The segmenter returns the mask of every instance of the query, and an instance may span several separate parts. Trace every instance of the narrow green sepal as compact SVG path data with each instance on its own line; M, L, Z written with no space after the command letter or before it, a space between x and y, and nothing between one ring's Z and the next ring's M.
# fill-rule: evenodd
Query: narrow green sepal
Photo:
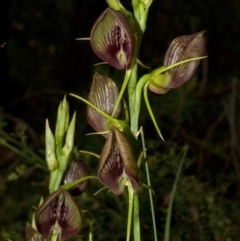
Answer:
M148 89L148 84L147 82L144 86L144 99L149 113L155 127L158 133L158 134L163 141L164 141L164 139L161 133L160 128L159 128L153 113L149 102L147 93Z

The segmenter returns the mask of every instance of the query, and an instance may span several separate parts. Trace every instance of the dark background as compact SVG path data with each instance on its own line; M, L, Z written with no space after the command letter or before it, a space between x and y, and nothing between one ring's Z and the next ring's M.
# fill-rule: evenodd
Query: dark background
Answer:
M240 2L236 0L228 1L207 0L201 1L165 0L161 1L155 0L150 8L147 29L143 39L140 58L143 63L154 68L162 65L164 56L170 42L178 36L206 30L206 52L208 59L202 61L195 76L189 83L163 96L149 94L153 110L160 125L166 142L159 141L144 104L139 124L144 126L146 141L152 173L153 187L156 193L155 199L156 213L159 237L162 237L166 210L169 195L178 164L178 153L183 145L189 144L188 159L179 186L179 191L175 201L172 228L172 240L238 240L240 219L239 202L240 182L240 147L239 143L240 131L239 105L240 101L239 69L240 57L239 25L240 21ZM44 162L44 135L45 119L48 118L53 129L58 105L65 94L72 93L87 97L93 74L97 68L114 77L120 86L122 73L107 66L93 67L99 60L94 54L88 41L75 41L79 37L89 37L92 25L98 16L107 6L105 1L95 0L64 1L42 0L29 1L11 0L4 3L0 8L0 138L20 150L20 154L0 143L0 231L3 237L18 240L23 240L25 223L30 220L33 211L32 206L36 206L41 195L46 195L48 174L45 170L37 168L35 161L40 159ZM119 227L117 240L124 239L124 230L125 205L121 204L125 199L110 198L106 201L103 193L96 201L91 195L102 186L95 183L90 192L79 201L83 203L85 209L94 210L95 215L91 214L86 218L83 235L87 236L90 228L99 240L110 239ZM94 150L99 153L103 139L84 137L85 133L92 132L85 120L85 104L68 96L71 112L77 109L76 143L74 157L79 155L78 149ZM143 239L147 240L152 235L146 190L142 190ZM118 215L114 222L110 222L113 212ZM121 2L130 10L129 0ZM91 168L95 171L96 162L90 161ZM149 72L139 67L140 74ZM34 152L30 155L25 149Z

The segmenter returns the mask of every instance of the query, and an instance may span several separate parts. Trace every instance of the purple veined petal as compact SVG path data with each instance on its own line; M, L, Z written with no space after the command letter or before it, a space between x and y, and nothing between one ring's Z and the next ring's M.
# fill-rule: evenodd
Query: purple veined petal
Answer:
M90 91L88 100L93 104L103 111L111 116L112 113L119 94L118 88L115 83L111 79L106 76L103 76L97 73L95 73ZM109 130L109 121L106 117L102 116L99 112L90 106L87 106L87 120L88 122L96 131L101 132ZM121 110L121 104L119 104L117 109L113 117L118 118L120 114Z
M192 58L201 57L203 54L205 46L204 43L204 37L203 35L205 31L202 31L195 34L190 35L186 35L180 36L173 40L168 49L165 56L164 62L164 66L169 66L175 63L188 59ZM184 64L180 65L168 71L169 76L171 77L171 81L170 81L168 86L163 86L172 89L176 88L184 83L190 79L193 75L201 60L196 60L198 61L194 61Z
M138 187L138 181L137 166L133 151L130 142L126 138L123 133L116 128L112 127L107 137L107 139L100 156L98 171L98 175L100 182L111 190L115 195L119 195L123 191L126 184L131 185L135 192L137 191Z
M79 209L76 203L70 193L64 189L59 189L47 197L42 204L38 209L36 213L36 225L39 232L47 241L50 237L52 232L58 233L59 241L64 241L76 235L80 231L82 220L81 214Z
M89 176L90 173L88 168L84 161L82 160L71 160L68 168L64 176L63 180L64 184L69 184L77 180L86 176ZM69 190L69 191L73 196L77 196L81 194L86 191L89 185L90 181L89 179L78 184Z
M133 54L134 50L135 39L134 34L128 21L126 17L120 12L107 8L99 17L96 21L92 29L91 34L91 45L96 55L103 60L114 67L118 69L129 69L130 67Z

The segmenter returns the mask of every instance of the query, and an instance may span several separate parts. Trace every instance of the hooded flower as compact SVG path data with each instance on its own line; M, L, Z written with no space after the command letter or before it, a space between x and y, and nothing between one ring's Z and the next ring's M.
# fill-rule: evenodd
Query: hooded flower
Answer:
M98 169L98 175L100 182L111 190L114 194L119 195L123 190L126 185L131 185L134 191L136 192L138 188L138 181L137 166L133 150L131 144L123 133L116 128L117 127L112 126L106 140L106 142L102 150L100 157Z
M52 233L58 236L58 241L64 241L76 235L80 230L82 219L80 211L78 207L70 193L64 189L59 189L48 196L37 210L36 215L36 225L38 230L46 240L50 240L49 239Z
M107 76L103 76L97 73L95 73L93 80L93 81L89 95L89 101L97 107L106 113L111 116L116 102L119 94L118 88L114 82L109 78ZM96 131L101 132L109 130L109 124L110 126L109 120L91 106L87 106L87 120L88 122ZM114 118L118 118L120 114L121 110L121 104L119 104L113 116Z
M131 67L131 63L134 51L135 39L134 34L128 20L123 13L107 8L99 17L96 21L91 31L91 35L90 37L93 50L97 56L109 64L118 69L128 69Z
M181 36L173 40L168 49L165 56L164 62L164 66L167 67L181 61L193 58L202 57L204 50L204 39L203 35L205 31L202 31L195 34ZM151 74L149 82L149 89L154 92L160 94L165 94L168 90L177 88L189 80L193 75L201 60L196 60L190 62L179 65L167 71L163 74L156 74L158 75Z
M72 160L70 163L69 167L64 176L63 180L64 184L68 184L73 182L79 179L89 175L89 170L87 166L84 161L80 160ZM88 188L89 184L89 179L88 179L78 184L68 191L74 196L77 196L83 193Z

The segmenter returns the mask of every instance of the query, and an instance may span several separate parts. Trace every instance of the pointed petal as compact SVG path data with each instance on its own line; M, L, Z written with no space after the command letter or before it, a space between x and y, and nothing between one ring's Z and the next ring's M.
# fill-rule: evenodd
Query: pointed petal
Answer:
M80 160L72 160L70 163L69 167L63 179L64 184L68 184L73 182L81 178L89 175L89 170L84 161ZM84 181L75 186L71 189L69 191L73 196L77 196L83 193L88 188L90 180L87 180L85 181Z
M165 56L164 62L164 66L169 66L175 63L188 59L202 56L204 51L204 40L203 35L205 31L202 31L195 34L181 36L173 40L169 47ZM171 89L175 88L181 85L190 79L193 75L197 67L201 60L196 60L198 61L194 61L184 64L180 65L168 71L169 75L171 76L171 80L169 86L165 86Z
M60 189L53 193L45 199L41 206L38 209L36 213L36 223L38 230L43 236L47 241L50 237L52 232L59 234L59 241L64 241L76 235L80 230L82 220L80 211L72 196L64 189Z
M91 34L91 43L93 50L97 56L109 64L118 69L129 69L132 57L134 50L135 38L133 32L129 23L126 17L120 12L107 8L99 17L96 21L92 29Z
M93 80L93 81L89 95L89 101L102 110L108 114L111 115L113 111L117 98L119 94L118 88L114 82L109 78L107 76L103 76L97 73L95 73ZM97 131L100 132L107 131L109 128L109 120L105 117L101 115L98 111L94 109L90 106L87 106L87 120L90 125ZM120 114L121 110L121 104L120 104L115 112L114 116L112 117L117 118L118 118Z

